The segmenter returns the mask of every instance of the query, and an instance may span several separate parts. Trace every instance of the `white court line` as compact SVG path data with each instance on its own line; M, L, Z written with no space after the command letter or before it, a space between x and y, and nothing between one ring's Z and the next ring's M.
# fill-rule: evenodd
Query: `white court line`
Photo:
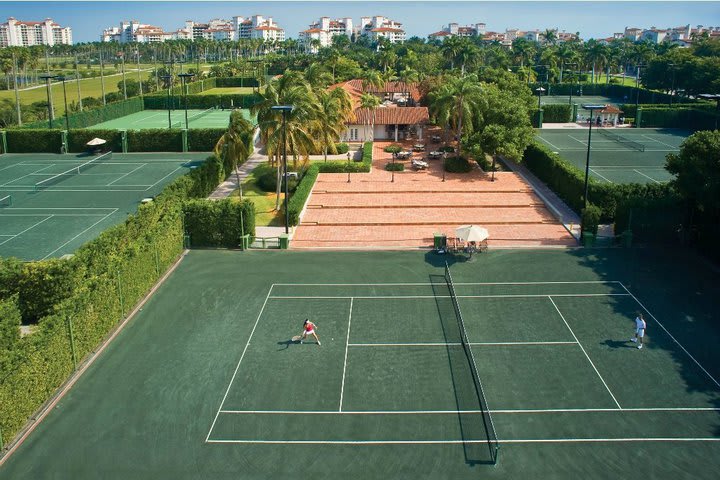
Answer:
M720 387L720 383L692 356L689 352L662 324L637 298L637 297L630 292L621 282L620 284L622 287L641 307L663 330L690 358L715 384L716 386Z
M0 245L2 245L21 235L34 228L38 226L48 220L54 217L52 216L55 216L51 214L44 219L40 221L20 232L1 242L0 241Z
M567 136L574 140L580 143L584 146L587 147L587 144L583 141L578 139L572 135L569 135Z
M13 210L117 210L111 207L12 207Z
M639 174L649 179L654 182L659 184L662 183L657 180L656 180L653 178L648 176L636 169L632 170Z
M598 165L592 168L596 170L609 169L615 170L636 169L654 170L658 170L665 171L664 167L660 166L655 166L633 165Z
M172 175L183 167L178 167L160 179L153 184L147 187L146 190L148 190L153 187L167 178Z
M557 152L564 150L552 143L548 140L542 137L543 136L538 136L538 138L546 143L551 146L554 150L559 151Z
M271 299L348 299L352 298L359 299L425 299L448 298L453 298L448 295L395 295L385 296L381 295L375 296L360 296L356 295L352 296L272 296ZM550 296L547 294L513 294L499 295L458 295L454 298L544 298ZM555 297L595 297L618 296L630 296L625 293L608 293L586 294L561 294L550 294Z
M669 144L653 138L645 134L640 135L650 140L661 144L671 148L674 152L675 151L679 150L679 147Z
M80 192L84 193L89 192L102 192L106 193L111 192L111 193L120 192L145 192L147 188L142 189L126 188L115 188L111 189L103 188L104 189L93 188L89 185L85 186L81 186L82 187L88 187L83 189L73 188L64 188L61 186L55 186L47 187L42 190L44 192L68 192L73 193ZM14 192L37 192L36 188L26 185L20 186L12 186L2 187L6 190ZM145 187L145 185L140 185L141 187Z
M393 445L404 444L413 445L424 444L428 445L447 444L486 444L488 439L474 440L236 440L214 439L205 441L206 443L255 444L298 444L321 445ZM560 443L607 443L611 442L630 443L657 442L720 442L720 437L696 437L692 438L680 437L627 437L625 438L570 438L548 439L504 439L499 443L504 444Z
M105 186L109 186L131 174L147 165L148 164L141 164L138 167L123 175L109 183Z
M274 284L270 286L270 287L252 330L248 338L245 346L238 362L229 383L225 393L222 399L219 407L205 440L206 444L208 442L226 399L238 372L242 361L246 353L255 331L274 286Z
M323 415L446 415L469 414L483 414L484 410L387 410L365 411L334 411L306 410L302 411L282 410L221 410L222 414L245 415ZM718 412L720 408L704 407L659 407L641 408L628 408L620 410L616 408L569 408L547 409L500 409L490 410L490 414L519 414L558 413L620 413L624 412L637 413L668 412Z
M58 217L95 217L103 215L102 213L54 213L51 215ZM40 217L47 216L47 214L39 213L0 213L0 217Z
M349 346L354 347L413 347L456 346L460 346L463 344L459 342L429 342L425 343L357 343L349 344ZM469 345L474 346L524 346L547 345L575 345L578 343L574 341L553 341L543 342L539 341L537 342L470 342Z
M603 179L611 184L614 184L614 182L613 182L592 168L590 168L590 171L594 174Z
M616 403L617 407L622 410L622 408L615 397L612 392L609 388L602 376L597 369L584 348L577 338L573 331L555 303L552 297L548 296L548 298L551 302L560 316L574 338L590 363L592 367L600 379L615 403Z
M556 284L592 284L621 283L620 281L612 281L607 280L603 281L557 281L535 282L454 282L454 286L463 285L533 285ZM432 286L436 284L429 282L423 282L419 283L275 283L274 286Z
M13 179L5 183L0 185L0 187L11 186L10 184L15 182L23 178L25 178L36 174L39 175L47 176L48 174L47 173L43 174L41 174L37 173L52 167L55 164L51 164L43 168L19 177Z
M46 259L62 248L69 243L73 241L95 226L103 221L113 214L119 210L114 208L113 211L104 216L96 222L91 225L54 250L41 259Z
M353 300L351 297L350 302L350 309L349 314L348 329L346 339L346 344L344 360L343 369L340 397L339 411L342 412L342 408L344 395L344 386L346 375L347 358L348 354L349 339L351 324L352 316Z

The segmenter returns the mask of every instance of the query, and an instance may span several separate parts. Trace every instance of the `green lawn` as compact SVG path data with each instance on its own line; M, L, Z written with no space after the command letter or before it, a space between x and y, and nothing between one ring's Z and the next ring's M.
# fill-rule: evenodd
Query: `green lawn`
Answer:
M256 226L281 226L284 222L280 211L275 210L276 200L276 195L272 192L266 192L260 189L256 183L258 177L269 171L275 170L267 164L261 164L252 171L242 183L243 197L252 201L255 205L256 214L255 221ZM233 192L232 196L239 196L239 190ZM281 193L280 202L284 202L284 194Z

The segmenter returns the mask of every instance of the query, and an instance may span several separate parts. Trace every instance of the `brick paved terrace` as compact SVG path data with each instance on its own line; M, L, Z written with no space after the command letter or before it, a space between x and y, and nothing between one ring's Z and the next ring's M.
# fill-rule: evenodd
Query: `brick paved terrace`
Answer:
M488 229L490 236L487 244L491 247L560 247L575 246L576 242L558 220L553 217L529 184L513 172L497 172L493 183L490 176L478 168L467 174L446 174L443 183L442 160L427 160L427 152L414 152L413 158L426 160L430 167L426 170L413 170L410 159L404 160L405 171L393 174L385 170L385 165L392 161L392 155L382 150L392 142L375 142L374 147L373 169L371 173L352 174L349 184L347 174L320 174L308 201L307 207L295 232L291 244L291 248L428 248L432 246L434 233L442 233L454 238L455 227L465 224L476 224ZM409 150L414 142L398 142ZM432 150L433 145L427 142L427 151Z

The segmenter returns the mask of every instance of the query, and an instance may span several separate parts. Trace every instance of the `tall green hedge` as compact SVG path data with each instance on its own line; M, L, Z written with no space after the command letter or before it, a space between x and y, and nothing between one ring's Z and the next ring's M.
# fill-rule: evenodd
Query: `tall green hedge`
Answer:
M566 123L571 122L572 110L572 106L568 104L546 104L542 106L543 114L543 123Z
M188 147L189 151L208 152L213 151L218 141L226 131L228 129L222 128L209 128L205 129L188 129Z
M523 163L541 180L545 183L564 201L576 212L580 213L583 207L584 183L584 172L551 151L543 145L533 141L523 154ZM668 184L618 184L600 183L589 177L588 197L591 203L600 208L602 212L602 221L610 222L615 220L617 205L629 197L642 196L646 198L661 198L666 196L669 188Z
M685 211L682 200L673 191L668 191L666 196L655 198L648 198L640 196L630 196L618 205L615 221L615 231L621 233L630 230L633 235L633 241L644 243L678 243L678 235L681 225L685 223Z
M128 152L156 152L173 151L178 152L182 151L182 131L178 130L160 129L147 129L143 130L128 130L127 134Z
M82 152L88 150L87 142L95 138L101 138L107 141L104 147L113 151L118 152L122 152L121 137L121 132L113 129L78 129L69 131L68 138L68 144L69 152Z
M259 87L258 79L251 77L216 77L216 87L220 88L241 87Z
M27 420L72 373L75 367L71 353L68 324L72 321L77 361L81 360L98 346L119 321L123 319L152 287L183 250L183 208L186 201L208 195L225 176L221 161L213 156L196 169L168 184L154 201L140 206L137 213L129 216L124 223L110 228L78 249L71 259L22 263L11 259L0 259L0 301L0 314L9 315L13 308L7 306L7 299L17 295L18 312L22 313L24 322L37 321L37 332L15 342L0 363L0 429L6 442L18 433ZM246 221L250 229L254 228L254 210L245 208ZM222 222L217 222L212 228L223 228Z
M75 113L69 115L68 120L71 129L79 129L89 127L99 123L115 119L135 113L143 110L143 100L139 97L135 97L127 100L123 100L94 108ZM49 125L47 121L37 121L26 124L18 128L29 129L46 129ZM57 116L52 123L52 127L58 129L66 129L65 116Z
M62 141L61 130L56 130L10 129L6 131L8 152L11 153L61 153Z
M192 200L185 203L183 208L185 219L185 225L186 231L189 236L192 247L213 247L238 248L241 244L241 238L242 234L250 235L251 239L255 235L254 204L247 200L241 202L237 199L227 199L216 201L210 201L204 200Z

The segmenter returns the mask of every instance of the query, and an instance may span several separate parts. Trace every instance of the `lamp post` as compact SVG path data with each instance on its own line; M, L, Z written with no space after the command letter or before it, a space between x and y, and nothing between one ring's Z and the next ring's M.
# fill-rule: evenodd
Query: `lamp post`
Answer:
M591 145L591 135L593 120L593 112L597 110L601 110L607 107L607 105L601 104L588 104L583 106L583 108L590 111L590 120L588 134L587 149L586 164L584 185L584 189L583 208L587 208L588 198L588 192L589 170L590 159Z
M58 79L62 82L65 112L65 118L66 130L69 131L69 116L67 100L66 87L65 80L67 79L63 76L59 76Z
M571 77L571 81L569 99L569 104L572 105L572 99L574 82L574 78L573 71L570 71ZM569 67L573 67L573 66L577 68L578 64L579 63L568 63L567 66Z
M636 116L637 114L637 110L639 107L639 97L640 95L639 82L641 70L640 71L641 67L645 67L645 65L641 65L640 64L636 65Z
M348 159L347 168L348 176L347 183L351 183L350 174L350 166L351 154L348 150L347 155L347 161Z
M540 87L538 87L535 91L538 96L538 110L540 110L541 106L541 95L546 91L544 88Z
M49 128L52 129L52 122L54 119L54 111L51 98L51 85L50 81L58 77L56 75L48 74L42 74L38 76L46 81L46 85L48 104L48 113L49 115L48 120Z
M171 106L170 97L172 85L172 75L165 75L161 77L166 83L168 87L167 90L166 105L168 113L168 128L170 129L172 128L171 113Z
M277 105L271 107L271 110L282 112L283 124L282 122L283 134L283 176L285 183L285 194L284 198L285 218L285 233L289 235L289 221L288 198L289 195L288 190L287 167L287 140L286 123L287 113L292 111L294 107L291 105Z
M670 93L669 98L669 106L672 106L673 99L675 87L675 66L677 66L673 63L669 63L667 67L671 67L672 71L672 80Z
M188 114L187 95L186 82L195 75L192 73L181 73L177 76L181 77L182 87L184 99L184 104L185 124L186 130L189 128L188 123Z
M448 153L447 151L443 151L443 157L442 174L443 174L442 178L442 182L445 182L446 166L447 161Z
M392 155L392 159L391 178L391 182L395 183L394 182L394 176L395 170L394 166L396 157L397 157L397 153L393 151Z

